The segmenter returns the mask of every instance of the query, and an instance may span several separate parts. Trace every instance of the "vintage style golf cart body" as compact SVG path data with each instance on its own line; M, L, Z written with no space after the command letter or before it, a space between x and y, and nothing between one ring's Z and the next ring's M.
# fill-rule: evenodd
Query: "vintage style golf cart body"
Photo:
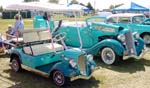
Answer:
M65 38L65 42L67 46L74 47L82 48L86 53L96 55L100 55L103 62L107 64L112 64L116 63L123 58L124 60L127 59L129 58L127 57L136 57L140 56L141 53L144 48L144 43L142 39L138 36L138 33L131 33L131 31L122 27L109 24L101 23L100 22L101 18L99 17L92 17L86 19L86 22L62 22L62 24L61 26L57 32L64 32L67 34ZM43 20L40 24L40 21L38 21L38 16L36 20L35 18L34 24L38 23L38 25L34 25L34 27L43 27L47 25L41 25L45 22ZM55 24L55 22L51 22L52 24L51 25ZM52 26L53 28L56 26Z
M16 72L20 71L22 68L27 70L35 72L47 77L49 77L53 80L55 84L59 86L63 86L64 85L70 81L73 81L77 79L88 79L90 78L92 73L94 70L96 65L93 59L92 55L88 55L84 52L79 49L74 48L66 49L65 49L63 45L56 43L55 42L55 41L59 41L63 39L66 36L62 34L55 35L58 37L51 38L49 31L45 29L33 29L31 30L26 30L22 31L23 38L23 42L22 44L18 44L12 51L10 58L12 58L10 60L12 69ZM62 35L64 36L59 36Z
M111 23L112 25L112 23L116 25L118 25L122 27L130 29L132 32L138 32L143 39L146 44L150 44L150 19L146 19L145 15L141 14L125 13L121 13L123 14L115 14L111 15L106 18L106 23Z

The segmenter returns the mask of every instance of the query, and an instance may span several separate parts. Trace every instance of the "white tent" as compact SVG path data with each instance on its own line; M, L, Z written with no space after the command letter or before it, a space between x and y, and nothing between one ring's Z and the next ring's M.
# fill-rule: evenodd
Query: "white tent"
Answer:
M64 5L55 4L49 3L34 2L30 2L26 3L24 2L22 3L16 4L12 4L6 7L6 10L31 10L46 11L81 11L81 9L79 8L67 7Z

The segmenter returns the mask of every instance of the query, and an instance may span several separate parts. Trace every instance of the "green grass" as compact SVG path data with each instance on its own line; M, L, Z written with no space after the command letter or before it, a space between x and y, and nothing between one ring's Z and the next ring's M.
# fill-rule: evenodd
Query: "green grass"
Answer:
M15 20L16 19L0 19L0 32L5 33L5 31L6 31L9 24L11 24L13 27ZM76 18L69 18L62 15L54 15L53 18L53 20L62 20L75 21L75 20L80 21L84 21L86 17L88 17L92 15L78 17ZM25 27L26 28L33 28L33 18L31 19L23 19Z

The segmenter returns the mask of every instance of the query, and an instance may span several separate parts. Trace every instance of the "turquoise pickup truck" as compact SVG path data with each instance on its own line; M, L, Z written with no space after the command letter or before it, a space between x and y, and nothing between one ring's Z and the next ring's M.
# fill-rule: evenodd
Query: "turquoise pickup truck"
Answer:
M51 28L51 30L56 32L56 34L61 32L65 32L66 34L65 41L66 45L70 47L74 47L79 48L85 51L86 53L91 54L95 56L96 55L100 56L100 60L101 58L103 62L109 65L117 63L121 60L123 59L124 60L128 59L130 57L134 57L139 58L140 54L141 56L142 51L144 48L144 41L142 40L137 32L133 33L128 29L118 26L104 23L100 23L101 19L100 17L93 17L85 19L85 22L62 22L61 26L60 26L59 30L55 31L55 24L57 24L57 22L53 21L50 22ZM42 22L42 16L40 17L35 17L34 23L34 27L37 28L39 28L46 27L44 19Z

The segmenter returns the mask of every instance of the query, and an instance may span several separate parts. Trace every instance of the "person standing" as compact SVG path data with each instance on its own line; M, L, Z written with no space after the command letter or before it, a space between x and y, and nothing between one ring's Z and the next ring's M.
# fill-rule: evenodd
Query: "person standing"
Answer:
M20 30L24 30L24 23L20 14L16 14L14 17L15 21L16 20L14 24L14 28L12 32L12 35L18 37L22 36L21 35Z

